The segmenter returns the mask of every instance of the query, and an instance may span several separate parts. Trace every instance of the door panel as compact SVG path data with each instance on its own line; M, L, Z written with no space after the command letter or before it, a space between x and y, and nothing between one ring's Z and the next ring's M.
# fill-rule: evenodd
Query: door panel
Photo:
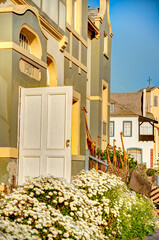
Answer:
M65 158L63 157L48 157L47 160L47 174L50 174L56 177L64 177L64 170ZM55 168L54 166L56 166L56 170Z
M24 175L27 176L36 177L40 175L40 157L23 157L23 167Z
M22 184L24 182L25 176L34 176L52 174L56 177L62 177L70 181L71 175L71 139L72 117L72 87L52 87L47 88L33 88L21 89L21 106L20 125L19 130L20 134L19 153L19 159L18 184ZM70 142L66 145L67 140Z
M25 108L24 117L25 115L24 122L23 134L24 138L24 145L23 145L25 149L40 149L41 147L41 129L42 111L42 96L30 96L30 95L25 97Z
M65 123L66 115L66 106L65 108L66 100L66 95L50 95L49 93L48 100L48 124L47 143L47 148L50 149L64 149L65 145L65 135L66 121ZM54 127L55 125L56 127L56 128Z

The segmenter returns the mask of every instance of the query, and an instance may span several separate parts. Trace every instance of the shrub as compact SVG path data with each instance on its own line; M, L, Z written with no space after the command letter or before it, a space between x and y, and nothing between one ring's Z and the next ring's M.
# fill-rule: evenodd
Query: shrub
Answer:
M155 218L152 211L153 207L152 203L145 197L139 195L135 198L123 182L116 176L101 172L96 172L94 169L90 171L82 172L73 179L71 184L67 184L64 180L55 178L51 176L45 177L39 177L27 180L23 189L15 190L12 194L5 196L0 201L0 231L6 239L15 234L13 229L18 230L24 239L83 239L101 240L104 239L132 239L137 236L145 236L153 231L155 223ZM4 227L5 221L10 224L9 230L6 231ZM27 229L28 236L23 235L23 227Z

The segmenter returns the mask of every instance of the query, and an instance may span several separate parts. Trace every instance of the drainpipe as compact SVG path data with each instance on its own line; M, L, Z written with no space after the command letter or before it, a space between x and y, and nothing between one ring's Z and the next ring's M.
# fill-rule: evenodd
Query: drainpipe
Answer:
M145 118L146 114L146 89L143 89L143 115Z

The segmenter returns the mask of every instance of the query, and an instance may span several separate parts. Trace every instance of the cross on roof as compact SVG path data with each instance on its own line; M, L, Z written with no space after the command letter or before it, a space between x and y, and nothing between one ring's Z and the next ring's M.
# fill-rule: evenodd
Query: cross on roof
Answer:
M147 81L149 82L149 86L147 87L150 87L150 83L152 80L149 75L149 79Z

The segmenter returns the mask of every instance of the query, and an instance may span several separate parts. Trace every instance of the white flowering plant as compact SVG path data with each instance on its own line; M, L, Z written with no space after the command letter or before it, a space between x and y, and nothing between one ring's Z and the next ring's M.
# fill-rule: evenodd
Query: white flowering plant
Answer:
M94 240L107 239L121 239L126 240L149 235L153 232L155 224L155 216L153 212L153 205L148 198L138 195L135 198L125 184L117 176L98 171L93 170L85 172L83 170L80 174L73 178L71 184L66 183L66 180L55 178L51 176L44 177L28 178L23 187L16 190L11 195L2 195L0 201L0 239L63 239L90 239ZM21 238L16 238L16 234L20 234ZM15 238L9 238L12 234Z

